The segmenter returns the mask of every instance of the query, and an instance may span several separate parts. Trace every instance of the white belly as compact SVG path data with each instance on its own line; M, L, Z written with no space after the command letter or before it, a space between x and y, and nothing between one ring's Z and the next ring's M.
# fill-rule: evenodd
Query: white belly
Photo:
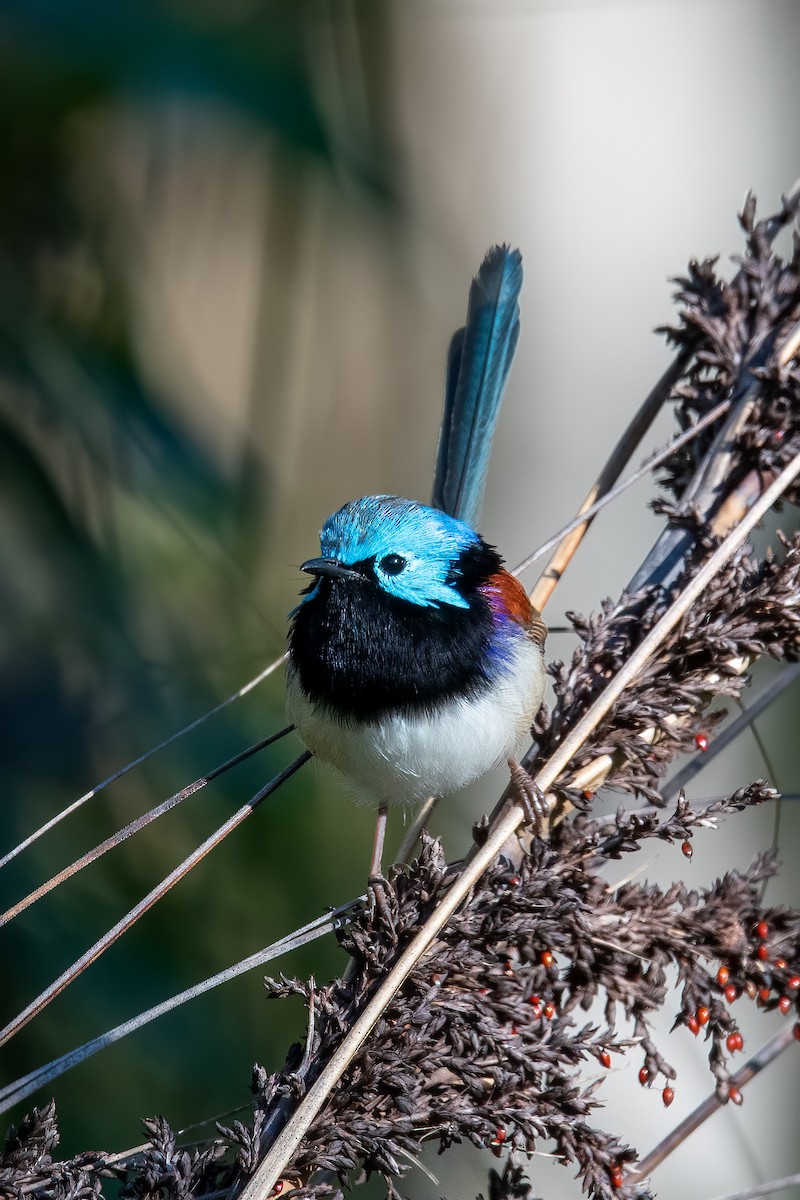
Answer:
M327 705L312 705L303 694L294 673L290 670L287 689L287 712L307 748L322 761L333 765L356 787L360 800L377 805L421 801L429 795L444 795L462 789L514 754L530 732L531 721L541 702L546 682L541 648L531 640L521 641L507 674L501 677L491 690L474 699L451 701L427 715L388 714L369 724L335 719Z

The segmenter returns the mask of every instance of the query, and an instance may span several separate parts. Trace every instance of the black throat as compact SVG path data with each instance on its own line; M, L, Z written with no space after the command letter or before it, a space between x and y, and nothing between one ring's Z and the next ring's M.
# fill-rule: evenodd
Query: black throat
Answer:
M494 620L489 605L479 586L500 569L502 560L494 549L481 541L464 552L453 570L457 590L469 604L464 608L447 605L424 608L386 593L375 578L371 562L356 564L362 579L320 578L315 595L300 605L294 615L289 637L290 660L305 695L314 703L324 702L344 718L376 719L388 711L406 713L429 711L451 698L477 695L491 684L487 669Z

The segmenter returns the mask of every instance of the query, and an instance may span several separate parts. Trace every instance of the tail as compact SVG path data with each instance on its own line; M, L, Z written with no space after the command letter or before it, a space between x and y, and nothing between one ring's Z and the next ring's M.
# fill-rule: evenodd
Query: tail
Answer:
M433 506L475 528L479 524L492 441L500 406L519 335L519 297L523 276L521 254L505 245L493 247L487 254L470 288L466 324L453 335L448 353L443 418L436 460L432 501Z

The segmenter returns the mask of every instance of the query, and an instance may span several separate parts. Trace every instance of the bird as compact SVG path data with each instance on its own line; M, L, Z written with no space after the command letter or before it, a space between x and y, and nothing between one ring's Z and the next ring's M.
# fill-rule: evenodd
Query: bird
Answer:
M451 338L445 377L444 413L436 456L431 504L392 495L370 495L348 502L325 520L320 535L320 556L304 561L299 569L313 578L289 618L287 715L309 752L344 776L359 799L378 808L378 824L370 874L378 877L387 810L395 804L417 805L428 797L455 793L505 761L522 791L528 778L514 759L542 702L545 684L544 647L547 629L519 581L505 568L500 553L477 532L494 430L519 335L519 298L523 276L520 251L499 245L490 248L470 286L466 322Z

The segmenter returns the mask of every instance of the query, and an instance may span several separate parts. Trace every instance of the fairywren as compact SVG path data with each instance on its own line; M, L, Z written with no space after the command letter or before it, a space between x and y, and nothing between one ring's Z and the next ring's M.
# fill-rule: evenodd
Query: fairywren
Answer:
M522 280L521 255L504 246L489 251L471 287L466 325L452 337L446 376L444 417L437 456L432 507L391 495L367 496L344 505L323 523L320 556L301 565L314 578L291 617L287 711L307 749L340 771L363 797L385 810L388 805L456 791L512 757L527 734L543 696L545 677L543 654L546 627L518 581L503 568L500 554L473 529L479 518L492 436L519 332L518 298Z

